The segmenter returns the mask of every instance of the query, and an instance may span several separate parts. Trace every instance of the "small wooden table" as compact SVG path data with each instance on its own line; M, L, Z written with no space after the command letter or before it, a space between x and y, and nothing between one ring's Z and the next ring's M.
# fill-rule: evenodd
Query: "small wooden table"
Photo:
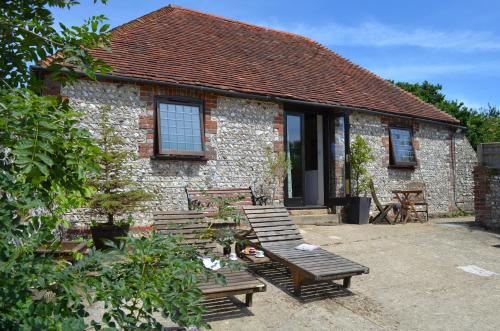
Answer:
M240 254L240 256L239 257L244 261L250 262L254 264L260 264L267 263L271 262L270 258L266 256L260 258L253 255Z
M418 221L422 222L415 207L415 201L418 200L419 196L423 194L423 190L415 189L413 190L393 190L392 192L397 200L401 203L402 210L401 217L401 221L405 224L408 220L415 221L415 217Z

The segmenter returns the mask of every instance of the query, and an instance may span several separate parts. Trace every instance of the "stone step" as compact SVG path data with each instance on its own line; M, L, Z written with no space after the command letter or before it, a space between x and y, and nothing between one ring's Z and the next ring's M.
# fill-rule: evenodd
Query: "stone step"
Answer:
M318 216L329 215L327 207L318 207L316 208L287 208L290 215L291 216Z
M336 225L340 224L339 219L339 214L328 214L326 215L309 215L293 216L289 217L296 223L294 224L305 225Z

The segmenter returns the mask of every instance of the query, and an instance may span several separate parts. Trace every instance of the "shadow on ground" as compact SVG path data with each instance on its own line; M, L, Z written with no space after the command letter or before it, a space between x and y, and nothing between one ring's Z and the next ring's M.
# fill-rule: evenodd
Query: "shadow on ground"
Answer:
M353 296L352 292L338 284L331 282L324 282L305 285L302 286L301 295L297 296L294 294L292 277L287 268L284 265L274 262L255 265L249 265L249 270L261 277L293 297L304 303L321 300L342 297Z
M245 317L246 316L254 316L251 312L246 306L245 304L234 297L224 297L226 298L221 298L205 300L203 301L203 305L206 310L203 317L206 322L210 322L229 319Z
M434 223L437 225L441 227L458 228L465 228L469 230L471 232L475 231L479 231L491 233L497 233L494 231L490 230L483 227L472 219L473 220L456 221L442 222Z

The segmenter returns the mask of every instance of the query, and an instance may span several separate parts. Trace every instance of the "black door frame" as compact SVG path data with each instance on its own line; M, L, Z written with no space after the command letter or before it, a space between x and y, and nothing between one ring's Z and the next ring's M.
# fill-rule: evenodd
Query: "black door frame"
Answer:
M330 186L331 176L330 172L331 166L331 148L330 133L332 120L338 113L331 112L331 109L327 110L322 110L316 109L314 110L308 110L307 113L316 115L322 115L323 121L323 142L323 177L324 187L323 191L324 195L323 200L323 206L328 206L330 199ZM283 191L284 189L284 202L286 207L305 207L305 144L303 140L302 149L302 173L303 195L300 199L288 199L288 176L285 176ZM293 115L300 116L302 125L301 130L302 140L304 139L305 127L304 116L306 112L297 109L289 110L285 109L284 116L284 149L286 153L288 148L287 133L287 115Z
M284 151L286 152L288 147L287 142L287 125L286 114L304 115L306 113L314 114L323 116L323 157L324 165L323 169L324 173L324 205L330 208L335 213L334 205L343 204L344 198L331 197L331 173L333 169L335 160L332 154L331 146L333 137L332 132L334 129L334 121L336 117L343 117L345 126L344 131L345 152L346 154L345 175L346 195L349 196L350 168L348 157L350 150L350 137L349 126L350 128L349 118L350 112L333 108L319 107L309 107L306 112L302 106L293 104L284 104ZM289 203L287 195L287 176L285 176L283 192L285 206L290 207L301 207L305 204L294 205ZM305 172L303 169L303 184L305 184ZM304 150L302 150L303 159L305 155ZM303 143L303 149L306 147ZM304 121L302 117L302 125Z
M305 198L305 143L304 141L305 131L304 112L290 111L285 111L284 118L284 145L285 151L288 157L288 121L287 119L288 115L291 115L300 117L301 126L300 130L301 140L301 149L302 187L302 197L298 198L288 198L288 173L285 177L284 184L284 200L285 206L290 207L299 207L304 206Z

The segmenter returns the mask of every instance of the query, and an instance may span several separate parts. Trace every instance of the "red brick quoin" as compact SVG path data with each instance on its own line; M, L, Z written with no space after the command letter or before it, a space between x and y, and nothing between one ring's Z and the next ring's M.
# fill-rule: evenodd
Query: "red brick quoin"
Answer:
M204 104L204 126L206 159L216 159L215 152L210 145L210 136L217 134L217 122L211 116L211 111L217 107L217 95L211 93L184 88L176 87L165 87L148 84L139 84L140 92L139 99L145 103L144 113L139 115L138 126L144 133L144 142L138 144L138 154L140 158L148 158L154 155L154 142L155 119L154 98L159 95L166 96L185 96L203 100Z
M488 203L487 195L490 193L489 176L490 176L488 168L483 166L476 166L473 171L474 175L474 204L476 215L476 221L477 221L486 226L487 226L486 222L487 223L491 217L491 207Z

